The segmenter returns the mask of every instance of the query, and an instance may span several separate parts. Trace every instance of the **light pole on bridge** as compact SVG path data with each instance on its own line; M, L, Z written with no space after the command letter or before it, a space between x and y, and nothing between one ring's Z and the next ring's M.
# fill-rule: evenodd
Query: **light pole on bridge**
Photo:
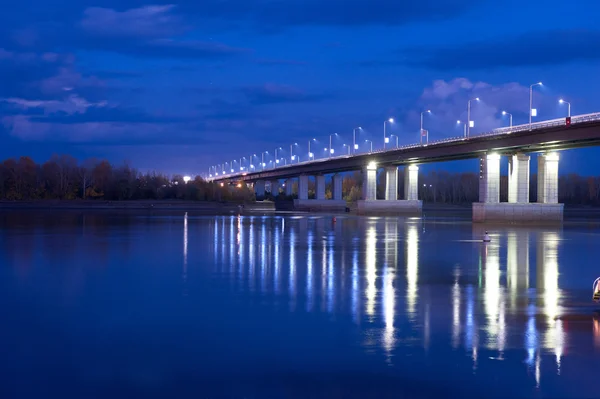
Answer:
M277 155L277 151L282 149L283 148L279 147L275 149L275 160L274 167L276 167L275 163L276 164L279 164L280 161Z
M263 171L265 166L264 157L265 154L268 154L268 151L264 151L266 152L262 152L261 157L261 171Z
M466 137L470 137L470 127L474 126L474 124L471 120L471 102L473 101L477 101L481 100L477 96L476 98L469 100L468 103L467 112L468 110L467 118L467 122Z
M538 82L531 85L530 84L529 97L529 126L531 130L532 122L532 118L534 111L537 117L537 110L532 108L533 102L533 87L536 86L542 86L542 82Z
M290 145L290 164L292 164L295 159L295 155L293 155L293 147L299 145L296 143ZM299 158L298 161L299 163Z
M373 151L373 144L372 140L365 140L365 142L369 142L370 144L370 153L374 152Z
M330 134L329 139L329 157L331 158L332 154L333 156L334 151L332 147L332 137L334 136L338 136L338 133L332 133L334 134Z
M392 135L394 134L390 135L390 138L395 137L396 139L396 148L398 148L398 141L399 137L396 135Z
M357 149L358 149L358 145L356 143L356 132L357 130L361 130L362 129L359 125L359 127L353 129L353 148L352 153L354 154Z
M316 139L312 138L314 139L309 140L308 143L308 159L310 162L311 156L314 160L314 155L311 151L311 143L312 141L316 141Z
M389 118L388 120L384 121L383 128L384 126L384 143L383 147L384 151L386 148L386 144L387 144L389 140L386 133L386 125L389 121L390 124L395 122L393 118Z
M571 103L566 101L562 99L560 99L559 102L561 104L567 104L568 108L568 117L571 117Z
M422 141L424 129L424 114L427 113L431 113L431 110L427 110L420 113L420 141L422 145ZM427 135L427 144L428 142L428 133Z
M509 117L509 127L512 127L513 125L513 116L512 114L505 111L502 111L502 115L508 115Z

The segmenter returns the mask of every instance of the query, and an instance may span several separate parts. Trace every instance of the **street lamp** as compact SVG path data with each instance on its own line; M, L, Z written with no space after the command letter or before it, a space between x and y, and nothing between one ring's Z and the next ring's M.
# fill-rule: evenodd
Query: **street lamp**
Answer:
M531 85L530 84L529 97L529 122L530 128L531 130L533 112L534 114L535 112L535 116L537 116L537 110L532 108L533 87L538 85L542 87L542 82L538 82Z
M293 155L293 147L299 145L296 143L290 145L290 161L291 165L294 159L295 160L296 155ZM299 157L298 160L299 162Z
M311 151L311 142L314 141L316 142L316 139L312 138L314 139L309 140L308 143L308 161L309 159L309 162L312 157L314 160L314 155Z
M422 145L422 140L424 129L423 130L424 118L424 114L427 113L431 113L431 110L427 110L420 113L420 141ZM427 144L428 142L428 133L427 135Z
M467 127L466 122L463 126L464 134L465 139L467 135ZM457 120L457 125L460 125L462 122L459 120Z
M330 134L329 139L330 137L329 153L329 158L334 152L334 151L332 147L332 137L339 135L336 133L332 134Z
M253 163L253 159L258 156L256 154L252 154L249 159L249 169L253 169L255 168Z
M468 101L468 108L467 123L467 127L466 136L469 137L470 137L470 127L474 126L474 124L471 120L470 113L471 115L471 102L473 101L477 101L481 100L477 97Z
M394 119L392 118L387 119L389 120L384 121L384 125L383 123L384 129L384 144L383 148L385 151L386 147L386 143L390 142L386 134L386 125L389 121L389 123L394 123Z
M564 99L560 99L559 102L561 104L567 104L568 106L568 117L571 117L571 103L563 100Z
M264 157L265 154L268 154L268 151L266 151L261 154L261 171L263 171L265 166Z
M275 162L276 164L280 164L278 163L280 162L278 157L277 156L277 151L279 150L283 150L281 149L283 148L279 147L275 149ZM275 168L275 163L274 165Z
M349 145L345 144L343 144L343 147L347 147L348 149L348 153L346 154L351 155L351 147Z
M513 125L513 116L512 114L505 111L502 111L502 115L508 115L509 117L509 127L512 127Z
M370 144L370 151L372 154L373 150L373 142L370 140L365 140L365 142L369 142Z
M363 129L360 127L358 127L353 129L353 151L351 152L356 153L354 152L358 149L358 145L356 143L356 130L360 130Z
M394 134L390 135L390 139L391 137L395 137L396 139L396 148L398 148L398 136L396 135L392 135Z

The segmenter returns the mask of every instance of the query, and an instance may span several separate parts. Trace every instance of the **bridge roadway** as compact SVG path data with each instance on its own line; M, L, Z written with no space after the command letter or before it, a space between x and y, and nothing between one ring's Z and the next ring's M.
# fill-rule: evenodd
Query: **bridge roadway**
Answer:
M568 127L565 118L558 119L528 124L499 129L467 138L457 137L424 144L418 144L361 154L340 156L303 162L254 172L243 172L228 174L209 179L213 181L237 181L252 182L260 180L286 179L303 175L327 174L360 170L371 162L375 162L379 166L420 164L478 158L490 153L501 155L509 155L517 153L528 153L545 152L600 145L600 113L572 116L571 123Z

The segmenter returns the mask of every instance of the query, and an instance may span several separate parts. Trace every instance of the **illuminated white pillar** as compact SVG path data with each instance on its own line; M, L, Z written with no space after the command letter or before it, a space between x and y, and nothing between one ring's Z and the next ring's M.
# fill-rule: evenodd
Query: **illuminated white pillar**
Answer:
M306 175L301 175L300 177L299 175L298 194L298 199L301 200L307 200L308 198L308 176Z
M326 188L325 181L325 176L323 175L318 175L315 177L316 187L315 185L316 191L316 199L319 200L324 200L326 199L325 186Z
M417 165L407 165L404 170L405 175L404 192L404 199L414 201L418 200L418 173L419 169Z
M529 203L529 187L530 165L530 157L523 154L516 154L509 158L509 171L508 202L511 203Z
M287 179L285 182L285 193L288 197L293 195L293 180L291 179Z
M265 193L265 182L263 181L256 181L254 185L256 197L264 197Z
M333 177L332 181L333 191L333 199L336 200L343 200L343 193L342 189L343 181L343 176L340 174L335 174Z
M363 178L362 193L362 200L376 200L377 178L377 164L374 162L370 162L367 167L363 169L362 174Z
M559 157L557 153L549 153L538 155L538 196L537 203L555 204L558 203L558 169Z
M397 166L389 166L385 168L386 178L386 183L385 200L398 200L398 170Z
M500 156L496 154L489 154L480 158L479 194L479 202L484 203L499 203L500 195Z

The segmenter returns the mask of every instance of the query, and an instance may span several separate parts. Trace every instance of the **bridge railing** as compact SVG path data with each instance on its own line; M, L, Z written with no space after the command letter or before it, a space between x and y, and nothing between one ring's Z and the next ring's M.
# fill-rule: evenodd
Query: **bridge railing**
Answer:
M559 118L555 119L506 127L498 128L489 132L485 132L470 136L469 138L461 136L446 138L429 142L424 144L420 143L410 144L392 148L375 150L371 152L356 154L357 155L376 154L403 149L408 149L467 140L470 138L494 136L509 134L566 125L566 118ZM341 159L350 158L356 155L338 155L331 157L316 159L274 167L267 170L290 168L299 165L303 165L320 163L335 159ZM571 124L574 124L600 120L600 113L592 113L588 114L571 116ZM252 171L236 172L231 174L227 173L220 176L232 177L241 176L247 173L252 173L261 172L259 169Z

